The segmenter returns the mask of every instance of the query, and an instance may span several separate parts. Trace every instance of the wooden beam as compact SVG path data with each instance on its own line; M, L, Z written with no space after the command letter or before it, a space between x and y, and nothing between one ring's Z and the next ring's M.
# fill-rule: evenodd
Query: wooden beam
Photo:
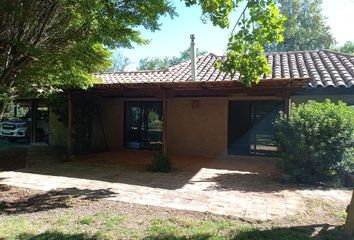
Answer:
M67 154L69 158L72 153L72 136L73 122L73 118L72 101L72 94L70 91L67 96L68 106L68 120L67 137Z
M163 90L163 123L163 154L166 158L167 154L167 119L167 94L166 90Z

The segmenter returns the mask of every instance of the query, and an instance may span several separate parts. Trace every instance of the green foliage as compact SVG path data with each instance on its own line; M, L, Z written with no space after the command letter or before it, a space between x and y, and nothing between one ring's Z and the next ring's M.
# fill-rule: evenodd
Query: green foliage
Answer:
M131 47L132 43L145 44L149 42L140 37L140 33L136 28L140 26L153 31L159 29L158 17L168 14L172 17L176 14L169 1L161 0L123 1L109 0L105 1L97 0L82 0L78 1L64 0L3 0L0 5L0 33L1 37L0 44L0 94L12 97L16 95L27 96L35 96L58 89L69 88L87 88L96 80L89 74L109 68L110 63L109 59L110 55L108 48Z
M234 1L230 0L185 0L186 6L198 5L201 7L202 11L203 21L211 20L214 26L218 26L222 28L225 28L230 26L230 21L228 17L231 12L237 7L240 2L244 2L241 0ZM265 2L261 0L260 2Z
M152 163L148 168L148 170L155 172L170 172L172 169L172 165L171 161L168 157L164 156L162 152L160 151L158 151L154 156L152 162Z
M33 62L30 66L23 69L23 74L16 78L17 90L21 92L22 97L36 97L40 96L45 97L49 94L55 92L59 89L76 88L86 89L97 81L91 73L102 71L111 65L109 59L111 53L100 44L91 45L88 43L83 43L81 44L73 44L59 54L50 54L44 53L40 56L36 56L41 60ZM46 61L46 65L42 63ZM32 88L28 86L33 86Z
M144 58L139 60L139 63L138 70L162 70L166 69L171 66L180 63L177 57L171 57L173 58L167 57L162 58L156 57L152 57L154 58Z
M4 103L8 98L44 95L67 88L89 88L95 81L91 73L107 69L109 65L110 49L122 47L131 47L135 44L146 44L150 41L141 38L138 26L153 31L158 30L160 26L158 21L161 16L168 15L172 17L177 15L171 2L167 0L144 0L140 1L92 0L3 0L0 5L0 72L0 104ZM237 71L242 75L241 82L250 87L253 82L258 83L261 75L271 71L263 55L263 45L283 40L281 34L283 30L282 24L284 20L274 2L270 0L184 0L187 6L200 5L204 21L210 20L212 24L223 28L230 27L229 16L231 12L238 9L243 3L247 5L237 25L238 31L233 32L228 47L225 63L220 64L220 69L234 75ZM166 68L165 64L161 65L155 65L148 68Z
M345 103L339 102L335 104L328 99L322 103L311 101L305 104L293 105L291 111L291 115L289 119L283 112L275 122L276 130L275 137L281 158L280 165L284 172L292 176L296 181L309 183L330 180L344 173L353 171L354 167L354 156L353 152L354 148L354 111L347 107Z
M236 26L240 29L237 32L233 33L229 40L226 55L226 59L217 62L216 67L232 76L236 74L240 74L240 81L246 86L250 87L254 83L259 83L260 79L263 74L270 74L271 70L264 55L264 46L271 43L280 42L283 40L282 32L284 31L283 24L285 18L281 15L279 10L273 1L249 0Z
M126 67L130 64L130 62L129 58L125 57L121 52L115 52L112 57L111 59L112 61L112 66L108 69L106 70L109 72L117 72L124 71Z
M354 54L354 42L348 41L347 42L343 44L343 45L336 48L334 48L334 50L339 52L351 54Z
M171 57L157 58L159 57L151 58L144 58L139 61L139 65L138 70L162 70L166 69L171 66L190 60L190 47L185 50L181 52L179 57ZM208 53L205 51L200 51L198 48L196 51L196 56L198 56Z
M72 134L73 142L73 152L79 154L84 154L92 151L91 147L92 143L92 129L94 117L97 115L99 107L99 101L96 96L86 94L84 95L76 96L72 96L73 125L73 130ZM58 121L62 122L67 128L68 124L68 113L67 96L60 94L53 94L48 97L48 104L50 108L58 117Z
M330 31L330 27L326 23L326 19L322 14L321 4L322 6L322 0L279 0L280 11L287 19L284 24L285 29L284 36L284 41L279 43L274 43L267 45L266 50L269 51L286 51L309 50L326 49L330 48L332 44L336 41Z

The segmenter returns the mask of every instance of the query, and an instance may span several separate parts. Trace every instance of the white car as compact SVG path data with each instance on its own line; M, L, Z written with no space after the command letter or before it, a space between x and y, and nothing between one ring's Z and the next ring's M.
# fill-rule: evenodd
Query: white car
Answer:
M7 120L3 121L1 125L0 136L6 137L11 141L17 140L18 139L22 139L28 137L28 135L27 131L29 123L27 121L20 119L16 119L12 120Z
M26 116L30 116L30 111L24 118L20 118L7 120L4 120L1 125L0 132L0 136L5 137L10 141L14 142L20 139L29 139L31 131L31 119ZM42 142L48 140L48 111L37 111L37 124L36 141Z

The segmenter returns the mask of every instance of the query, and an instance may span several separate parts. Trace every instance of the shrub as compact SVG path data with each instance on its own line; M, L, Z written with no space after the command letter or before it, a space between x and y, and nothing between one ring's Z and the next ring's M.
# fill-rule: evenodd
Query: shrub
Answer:
M291 111L291 116L289 118L282 112L275 122L276 129L275 138L281 160L279 165L285 173L289 175L298 182L311 183L332 180L333 178L352 171L354 166L353 146L354 122L354 111L348 107L342 101L335 104L328 99L322 103L311 101L305 104L301 104L297 106L293 105Z
M164 156L162 152L160 151L158 151L154 156L152 162L148 169L151 171L156 172L170 172L172 169L172 165L170 160L168 157Z

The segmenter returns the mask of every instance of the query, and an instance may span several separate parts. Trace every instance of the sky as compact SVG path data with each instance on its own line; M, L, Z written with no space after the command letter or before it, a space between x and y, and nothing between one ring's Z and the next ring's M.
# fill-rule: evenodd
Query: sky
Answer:
M118 49L119 52L130 59L130 65L124 70L136 70L140 59L145 58L172 56L179 56L180 52L188 48L190 43L190 34L194 34L197 48L214 54L222 55L225 51L228 39L232 29L221 29L218 27L213 27L210 22L204 24L201 19L201 10L197 5L189 8L185 6L183 2L179 0L173 0L177 12L179 16L172 19L169 17L162 17L160 20L161 26L160 31L151 32L140 28L143 37L150 40L150 44L142 46L136 46L132 49ZM327 24L331 27L331 31L339 46L347 41L354 41L354 0L323 0L322 11L323 15L327 17ZM239 14L236 12L231 15L231 28L232 28Z

